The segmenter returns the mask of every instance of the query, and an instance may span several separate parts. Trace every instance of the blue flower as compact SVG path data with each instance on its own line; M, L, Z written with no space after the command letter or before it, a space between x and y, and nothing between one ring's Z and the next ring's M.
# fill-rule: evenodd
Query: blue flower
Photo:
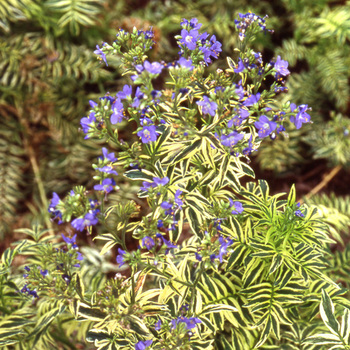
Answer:
M48 274L48 270L47 269L45 270L40 269L40 274L44 277L46 277Z
M112 162L114 162L118 160L115 156L113 152L109 153L108 152L107 148L103 147L102 150L103 155L104 159L106 159Z
M179 190L176 190L174 197L174 201L177 205L178 210L179 208L180 210L183 205L183 202L180 197L182 193L182 191L178 189Z
M96 216L97 212L95 211L91 212L89 212L83 217L85 218L78 218L72 221L71 224L76 230L80 231L80 232L84 230L85 227L95 225L98 223L98 219Z
M259 100L261 95L260 93L255 94L257 95L253 95L253 94L248 97L243 103L243 105L249 107L247 106L251 106L257 103L258 103Z
M135 344L135 350L144 350L146 349L152 344L153 340L147 340L145 341L139 341L139 342Z
M221 142L224 146L232 148L241 140L243 139L244 135L239 133L235 131L234 131L230 133L231 134L221 136Z
M144 126L142 130L138 131L137 134L140 138L141 136L141 141L144 143L148 143L153 142L157 140L156 127L153 125L149 125L151 126Z
M106 174L111 174L118 175L118 174L112 167L112 166L107 165L105 166L104 166L100 168L95 168L101 172L108 173Z
M258 133L259 137L263 138L268 136L269 135L276 129L277 125L275 122L269 120L267 116L263 115L261 117L260 115L259 121L255 122L254 125L258 130Z
M187 26L191 27L193 29L197 29L197 30L201 28L202 24L200 23L198 23L198 19L196 18L192 18L189 22L187 19L183 19L181 23L181 25L184 29Z
M154 247L155 243L154 241L151 237L147 236L142 239L142 247L146 247L148 251Z
M161 328L161 320L158 320L155 325L155 327L154 327L156 331L159 331Z
M144 95L141 90L140 87L138 87L136 88L135 97L133 101L132 106L133 107L138 108L142 99L143 99Z
M243 152L243 155L249 156L252 152L253 150L254 152L252 140L252 136L250 136L250 138L248 142L248 147L244 148L242 154Z
M231 213L235 215L240 214L244 211L243 207L241 202L236 201L234 202L230 197L229 202L230 200L230 205L231 209L233 209Z
M93 112L91 112L88 117L83 117L80 122L83 132L86 134L92 131L92 127L96 121L95 113ZM89 137L87 134L85 137L85 139L88 139Z
M286 68L288 68L288 62L283 60L282 60L280 56L277 56L276 63L275 61L274 67L277 73L276 75L278 76L278 74L284 76L286 76L290 74L290 71Z
M186 58L182 57L177 61L177 64L183 68L189 69L191 72L193 69L192 60L190 59L187 60Z
M115 184L116 186L115 180L110 178L107 178L103 180L102 183L94 186L94 190L99 191L103 191L106 193L107 193L111 192L114 188Z
M163 237L160 233L157 233L156 236L157 238L162 240L163 242L163 244L165 244L167 248L165 252L166 255L170 250L170 249L174 248L178 248L176 247L178 246L172 243L168 240Z
M189 31L185 29L182 29L181 32L181 36L180 43L185 46L190 50L195 50L197 46L197 42L198 36L199 35L198 30L194 29L192 29Z
M215 102L211 102L209 98L208 97L204 95L202 101L197 101L196 104L202 107L202 113L205 114L210 114L211 116L215 116L215 112L218 106L217 105Z
M297 216L300 217L304 217L305 215L299 210L297 210L293 213Z
M235 73L239 73L244 71L245 67L242 60L241 59L240 57L238 63L238 64L236 68L234 70Z
M100 48L97 44L96 47L98 49L93 52L100 57L97 57L101 60L103 60L107 66L108 66L108 65L107 61L106 56L102 50L102 48ZM102 47L103 47L105 43L104 43Z
M72 245L72 248L77 249L78 247L76 243L76 239L77 235L76 233L72 238L68 237L66 237L63 233L61 234L64 241L68 244Z
M111 108L113 113L112 114L110 117L110 120L112 124L116 124L121 122L123 118L123 114L124 110L123 109L123 105L120 99L119 98L115 100Z
M202 256L197 252L195 252L195 254L196 260L201 261L202 261Z
M295 117L293 115L290 119L290 121L294 123L296 127L296 129L300 129L301 128L303 123L307 123L310 122L311 118L309 114L305 111L309 110L308 105L302 105L298 106L298 111ZM290 105L292 113L296 108L296 105L293 103Z
M120 268L126 261L125 260L126 251L121 249L122 248L118 248L118 253L119 253L116 258L116 261L119 265Z
M59 195L58 197L57 193L53 192L53 197L51 200L48 210L52 215L55 215L54 219L58 218L58 224L61 224L62 222L62 214L60 210L56 209L56 207L59 203L60 201Z
M189 318L183 316L178 318L178 322L182 322L186 324L188 330L192 329L196 327L196 324L199 324L203 322L198 318L193 317Z
M152 74L160 74L164 66L161 63L157 62L150 63L150 62L146 60L143 65L145 70Z
M220 245L219 254L215 257L219 258L221 264L223 260L223 256L227 254L227 249L233 242L233 240L229 240L224 238L221 236L219 238Z
M241 108L239 110L239 115L235 115L234 118L229 121L227 125L230 129L234 124L234 126L238 126L242 124L243 120L249 117L250 114L248 110Z
M132 86L127 84L123 86L123 90L117 93L116 96L121 100L126 99L130 97L131 97L132 91Z

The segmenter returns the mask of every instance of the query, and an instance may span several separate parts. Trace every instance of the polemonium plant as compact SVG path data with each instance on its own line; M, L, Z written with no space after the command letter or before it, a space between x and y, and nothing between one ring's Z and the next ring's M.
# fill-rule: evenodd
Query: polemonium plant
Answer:
M77 186L63 199L54 193L49 210L57 223L71 225L72 235L62 237L67 246L63 249L46 249L51 258L45 266L27 266L22 293L29 299L49 298L66 304L78 320L91 322L85 339L99 349L251 349L255 348L284 349L304 348L305 338L326 327L317 316L323 289L336 301L345 305L344 291L324 271L330 240L327 227L316 215L316 211L297 202L294 186L286 199L280 199L284 194L270 195L268 184L262 180L242 186L240 180L243 176L254 178L254 172L249 166L249 157L266 137L273 139L290 128L301 128L302 124L311 122L307 105L279 104L277 95L286 90L285 79L289 74L288 65L280 56L264 64L262 54L249 48L249 41L261 32L267 34L266 19L252 13L239 14L236 24L240 40L237 56L226 58L226 69L210 70L211 63L220 57L221 44L215 36L203 31L197 19L182 19L180 34L175 36L180 54L171 62L149 61L147 53L154 44L152 30L127 32L120 30L113 43L103 43L95 52L106 65L111 55L118 55L125 73L131 78L121 91L109 93L90 103L91 109L81 121L83 137L106 142L94 167L96 183L92 190ZM101 255L113 250L116 255L115 264L121 271L114 277L86 292L79 270L85 259L77 250L76 237L86 232L102 243ZM109 205L109 197L123 180L122 176L139 184L138 203L127 199L116 205ZM332 310L328 299L323 299L321 312L327 324ZM119 139L119 129L126 125L133 132L128 140ZM116 226L104 228L107 217L114 212L118 220ZM312 338L321 348L325 337L331 342L335 335L325 333L322 339ZM127 236L138 242L133 250L127 243ZM342 344L348 344L348 336L341 335Z

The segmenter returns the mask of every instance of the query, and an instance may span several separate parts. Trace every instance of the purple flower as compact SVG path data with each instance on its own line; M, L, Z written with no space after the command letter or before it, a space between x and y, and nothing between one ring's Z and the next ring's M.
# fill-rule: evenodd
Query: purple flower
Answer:
M187 326L187 329L192 329L196 327L196 324L199 324L203 322L198 318L192 317L188 319L185 322Z
M107 178L102 181L102 184L99 184L94 186L94 190L99 191L103 191L106 193L107 193L111 192L116 184L114 179Z
M114 170L112 166L106 165L106 166L99 168L95 168L101 172L108 173L106 174L111 174L118 175L118 173Z
M161 208L168 210L168 209L172 209L172 203L166 202L168 201L163 201L161 204Z
M253 94L248 97L243 103L244 106L251 106L257 103L258 103L259 100L261 95L260 93L255 94L257 95L253 95Z
M163 178L153 177L154 183L155 184L158 186L158 185L162 185L162 186L166 185L169 181L169 179L167 176Z
M167 247L165 254L167 254L171 248L177 248L177 245L176 245L172 243L168 240L163 237L159 232L158 234L157 232L156 237L162 240L163 242Z
M251 136L248 142L248 147L244 148L242 153L247 156L251 154L254 149L253 150L252 136Z
M196 260L201 261L202 261L202 256L197 252L195 252L195 254Z
M196 104L202 107L202 113L205 114L210 114L211 116L215 116L215 112L218 106L217 105L215 102L211 102L208 97L204 95L202 101L197 101Z
M112 162L114 162L118 160L115 156L113 152L109 153L108 152L107 148L103 147L102 150L103 155L104 159L106 159Z
M34 297L32 298L39 298L38 294L37 294L36 290L30 290L26 284L20 291L22 293L27 293L32 296Z
M301 128L303 123L307 123L310 122L311 118L309 114L305 111L309 110L308 105L301 105L299 106L298 107L298 111L299 110L295 117L293 115L290 119L290 121L294 123L296 127L296 129L300 129ZM296 107L296 106L293 102L290 107L293 112Z
M149 125L151 126L144 126L142 130L138 131L137 134L140 138L141 136L141 141L144 143L148 143L153 142L157 140L156 127L153 125Z
M212 35L212 36L209 41L211 45L210 50L211 51L210 55L214 58L218 58L219 53L222 51L221 46L222 48L222 44L218 41L217 40L215 35Z
M274 67L279 75L286 76L291 73L290 72L287 68L288 68L288 62L283 60L282 60L280 56L277 56L276 63L275 61Z
M180 43L185 46L190 50L195 50L197 46L198 30L194 29L193 29L189 31L185 29L182 29L181 34L181 38Z
M132 86L127 84L123 86L123 90L117 93L116 95L120 100L127 99L129 97L131 97L132 91Z
M89 99L89 103L91 107L92 108L96 108L94 107L98 106L98 103L94 102L96 101L90 100Z
M243 208L242 203L237 201L233 202L233 201L230 197L229 202L230 200L230 205L231 209L233 209L231 213L235 215L240 214L242 213L244 209Z
M243 139L244 135L239 133L235 131L234 131L230 133L231 134L221 136L221 142L224 146L232 148L241 140Z
M142 239L142 247L146 247L148 251L154 247L155 243L154 241L151 237L147 236Z
M182 57L177 61L177 64L181 66L183 68L189 69L191 72L193 69L192 60L190 59L187 60L186 58Z
M242 108L240 108L239 111L239 115L235 115L235 117L228 122L227 126L230 128L234 125L235 126L240 126L244 119L246 119L250 115L249 111Z
M80 231L80 232L84 230L85 227L95 225L98 223L98 219L96 216L96 211L92 212L88 212L84 217L85 218L78 218L72 221L71 224L76 230Z
M135 97L133 101L132 106L133 107L138 108L142 99L143 99L144 95L141 90L140 87L138 87L136 88Z
M63 239L67 244L71 244L73 249L77 249L78 247L76 243L76 239L77 235L76 233L72 238L68 237L66 237L63 233L61 234Z
M235 73L239 73L242 72L245 68L245 67L242 60L241 59L240 57L238 63L238 64L236 68L234 70Z
M203 322L198 318L193 317L189 318L182 316L177 318L177 323L179 323L181 322L186 324L188 330L192 329L196 327L196 324L199 324Z
M119 265L120 268L126 261L125 260L126 251L121 249L122 248L118 248L118 253L119 253L116 258L116 261Z
M52 198L49 206L49 210L47 211L51 212L55 211L55 207L59 204L60 200L60 198L56 192L53 192L53 196Z
M160 74L163 68L163 65L161 63L157 62L150 63L150 62L146 60L143 65L145 70L152 74Z
M156 331L159 331L161 328L161 320L158 320L155 325L155 327L154 327Z
M48 274L48 270L46 269L47 270L42 270L41 268L40 273L43 277L46 277Z
M135 350L144 350L146 349L152 344L153 340L147 340L145 341L139 341L139 342L135 344Z
M300 217L304 217L305 215L299 210L297 210L294 212L296 216Z
M220 245L219 254L215 257L219 258L221 264L223 260L223 256L227 254L227 249L233 242L233 240L229 240L224 238L221 236L219 238Z
M198 19L196 18L192 18L189 22L187 19L183 19L181 23L181 25L184 29L186 26L190 26L193 29L200 29L202 25L201 23L198 23Z
M98 49L93 52L100 57L97 57L101 60L103 60L107 66L108 66L108 65L107 61L106 56L102 50L102 48L100 48L97 44L96 47ZM104 42L103 46L105 44Z
M180 210L183 205L183 202L180 197L182 193L182 191L178 189L179 190L176 190L174 198L174 201L177 205L178 210L179 208Z
M261 117L260 115L259 121L255 122L254 124L255 126L258 130L258 134L260 138L263 138L268 136L269 135L276 129L277 125L275 122L269 120L267 116L263 115Z
M91 112L88 117L86 117L82 118L80 122L83 132L86 134L90 132L92 131L93 122L94 123L96 122L95 113L93 112ZM85 137L85 139L88 139L89 137L87 134Z
M123 118L123 114L124 110L123 109L123 105L120 99L119 98L115 100L111 108L112 108L112 114L110 117L110 121L112 124L116 124L121 122Z

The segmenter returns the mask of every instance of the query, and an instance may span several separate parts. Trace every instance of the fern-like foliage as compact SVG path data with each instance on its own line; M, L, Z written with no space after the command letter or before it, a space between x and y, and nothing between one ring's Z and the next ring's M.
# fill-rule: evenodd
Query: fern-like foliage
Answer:
M331 120L327 122L326 126L315 127L304 139L312 148L314 158L317 159L322 158L328 161L329 166L339 166L348 167L350 164L350 119L340 114L331 113Z

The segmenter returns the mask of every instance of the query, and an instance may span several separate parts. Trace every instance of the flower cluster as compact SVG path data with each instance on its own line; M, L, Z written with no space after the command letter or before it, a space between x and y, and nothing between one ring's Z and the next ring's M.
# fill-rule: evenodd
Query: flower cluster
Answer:
M263 17L263 18L253 13L249 12L245 14L239 13L239 15L240 19L234 21L237 29L238 29L239 33L239 38L242 42L246 37L246 35L248 31L253 25L253 24L257 24L257 28L258 28L265 33L267 32L265 31L274 32L271 30L267 30L266 27L266 18L268 18L268 16Z
M176 37L178 40L178 44L181 49L179 53L181 57L190 57L192 61L199 55L207 65L211 63L213 59L217 59L219 54L222 50L221 48L222 44L217 40L215 35L213 35L208 39L210 35L206 32L200 34L199 29L201 28L202 24L201 25L195 17L189 21L185 19L181 22L182 28L180 36Z

